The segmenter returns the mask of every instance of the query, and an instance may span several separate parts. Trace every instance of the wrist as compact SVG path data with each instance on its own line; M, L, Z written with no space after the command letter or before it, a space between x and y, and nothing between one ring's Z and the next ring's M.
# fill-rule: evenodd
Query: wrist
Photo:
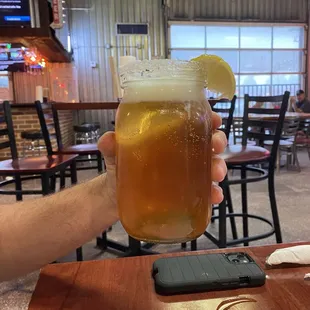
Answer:
M92 205L98 207L98 211L102 214L102 218L106 219L102 222L110 222L109 226L113 224L119 220L117 206L116 204L115 187L109 182L108 175L105 173L93 179L89 182L89 186L88 195L92 201Z

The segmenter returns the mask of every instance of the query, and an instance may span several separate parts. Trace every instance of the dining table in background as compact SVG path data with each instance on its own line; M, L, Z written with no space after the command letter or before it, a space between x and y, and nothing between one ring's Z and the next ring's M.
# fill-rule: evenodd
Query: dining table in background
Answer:
M81 262L48 265L42 269L36 288L29 306L29 310L75 309L82 310L95 309L116 310L142 310L149 309L153 310L174 309L206 309L211 310L240 309L263 310L270 309L277 310L290 309L303 310L310 309L310 282L304 281L304 275L310 271L310 266L303 266L269 269L265 267L265 258L277 249L297 245L296 244L282 244L242 248L221 249L197 252L194 254L222 253L242 251L248 253L264 270L266 274L266 284L260 287L252 288L243 288L232 290L206 292L168 296L160 296L155 293L153 280L151 275L152 265L155 260L161 257L188 255L193 255L193 252L183 252L155 255Z

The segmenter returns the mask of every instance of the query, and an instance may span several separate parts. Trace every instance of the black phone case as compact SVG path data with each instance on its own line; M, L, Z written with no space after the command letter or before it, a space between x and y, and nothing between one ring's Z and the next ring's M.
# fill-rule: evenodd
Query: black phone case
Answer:
M160 258L154 262L152 274L155 282L155 289L158 294L165 295L206 291L215 290L231 289L243 287L253 287L265 285L265 274L249 255L240 252L235 254L245 255L248 259L248 263L236 263L229 260L227 254L209 254L182 256L174 257Z

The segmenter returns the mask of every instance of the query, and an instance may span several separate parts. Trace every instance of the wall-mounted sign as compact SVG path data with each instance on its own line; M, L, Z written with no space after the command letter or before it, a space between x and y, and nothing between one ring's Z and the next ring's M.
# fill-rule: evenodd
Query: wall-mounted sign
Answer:
M53 19L53 21L50 26L54 29L59 29L63 27L63 13L62 0L52 0Z
M0 0L0 26L29 26L30 28L30 19L29 0Z

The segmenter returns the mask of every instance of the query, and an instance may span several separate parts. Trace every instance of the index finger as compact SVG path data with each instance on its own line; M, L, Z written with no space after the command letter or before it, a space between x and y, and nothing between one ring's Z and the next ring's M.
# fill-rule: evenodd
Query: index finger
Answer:
M222 119L220 115L212 111L212 129L214 130L218 128L222 125Z

